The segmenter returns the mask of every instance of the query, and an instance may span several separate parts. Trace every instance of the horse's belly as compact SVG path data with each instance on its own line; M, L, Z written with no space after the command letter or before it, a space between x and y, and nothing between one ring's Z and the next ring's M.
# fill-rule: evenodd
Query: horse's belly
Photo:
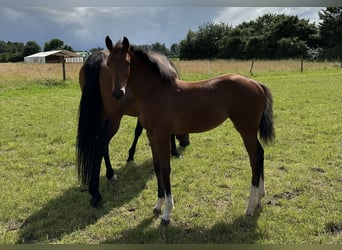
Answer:
M207 131L212 129L218 126L224 122L228 118L228 114L222 110L206 109L199 109L192 112L187 113L180 118L173 122L175 130L180 130L176 133L195 133Z

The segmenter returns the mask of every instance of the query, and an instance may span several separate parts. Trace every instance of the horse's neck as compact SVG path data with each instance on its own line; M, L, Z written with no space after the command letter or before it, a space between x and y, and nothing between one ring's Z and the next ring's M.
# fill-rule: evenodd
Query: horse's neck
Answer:
M135 60L131 62L131 69L129 81L128 85L130 88L134 96L134 98L141 100L150 96L151 96L151 93L160 87L160 77L156 76L147 66L138 59L135 59Z

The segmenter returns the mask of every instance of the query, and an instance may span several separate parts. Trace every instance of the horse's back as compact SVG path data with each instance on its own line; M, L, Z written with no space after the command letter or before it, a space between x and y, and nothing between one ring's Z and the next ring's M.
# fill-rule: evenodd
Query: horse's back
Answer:
M260 83L252 79L239 75L225 75L220 77L222 80L222 85L225 85L227 89L226 91L232 92L229 96L230 100L228 100L229 112L229 117L232 121L238 130L242 129L246 129L251 130L251 128L257 129L261 121L265 106L265 93Z
M263 89L260 84L256 81L252 79L239 75L233 74L226 74L214 78L191 83L191 82L180 81L182 80L177 81L177 85L179 88L178 92L184 91L186 97L192 96L205 99L208 102L217 102L217 105L221 104L226 105L248 104L252 105L254 101L255 102L259 102L263 100L265 94Z
M243 123L252 127L257 128L263 113L265 102L264 90L258 82L243 76L230 74L226 74L210 79L192 83L181 81L177 81L177 86L171 106L177 107L177 114L173 114L176 120L187 120L187 117L192 117L192 120L200 121L196 127L192 132L199 132L214 128L229 117L235 125L241 127ZM181 121L179 124L183 124Z

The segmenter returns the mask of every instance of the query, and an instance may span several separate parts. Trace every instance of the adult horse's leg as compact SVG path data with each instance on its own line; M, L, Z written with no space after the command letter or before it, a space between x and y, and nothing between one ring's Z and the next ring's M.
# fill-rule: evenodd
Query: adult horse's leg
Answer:
M178 152L176 147L175 136L173 133L171 136L170 142L171 144L171 155L179 158L181 157Z
M114 175L114 171L111 164L109 154L109 144L108 144L105 149L105 152L103 157L105 162L106 170L106 176L110 181L111 179Z
M102 157L104 157L107 169L106 177L111 181L115 181L117 178L112 167L110 163L109 156L109 143L111 139L116 133L119 127L121 118L116 119L118 120L107 119L104 126L98 134L95 145L96 149L94 153L94 168L93 166L89 186L89 192L92 196L90 203L93 207L97 207L102 199L102 197L99 191L99 185L100 169L101 165Z
M135 136L132 144L129 150L129 155L127 159L127 163L128 162L134 161L134 156L136 151L136 147L138 140L142 133L143 129L142 125L140 123L138 118L135 130ZM177 150L176 145L175 139L175 135L171 135L170 139L171 147L171 154L176 157L180 157L180 156Z
M189 136L189 134L176 134L175 136L179 142L179 145L183 147L187 147L190 143Z
M91 206L96 207L97 207L102 199L102 197L99 191L99 180L102 157L105 155L105 152L109 142L103 135L99 135L95 143L96 144L95 146L96 150L94 150L94 157L93 166L91 170L91 175L89 185L89 194L92 196L90 202Z
M109 143L108 143L105 150L104 157L105 164L106 168L106 176L109 181L113 182L117 180L117 176L116 176L112 167L109 155Z
M139 138L142 133L143 129L142 125L140 123L139 119L137 119L137 122L135 130L135 136L132 144L129 150L129 155L127 161L128 162L134 161L134 156L136 149L137 142Z

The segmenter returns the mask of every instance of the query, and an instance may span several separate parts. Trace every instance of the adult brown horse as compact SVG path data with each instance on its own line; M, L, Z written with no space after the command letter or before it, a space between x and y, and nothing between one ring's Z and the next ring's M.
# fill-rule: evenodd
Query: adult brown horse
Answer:
M140 114L137 106L137 102L128 94L128 96L123 103L113 99L111 93L113 89L110 70L107 66L107 62L108 52L103 51L93 54L89 57L81 68L79 74L79 81L82 92L79 109L79 118L76 145L77 166L79 178L82 184L89 184L89 192L92 196L91 203L92 206L97 206L101 200L101 196L99 192L99 179L101 162L103 157L105 161L106 169L106 177L110 180L115 180L116 176L110 162L109 153L109 143L111 139L117 132L121 119L124 114L136 117ZM128 161L134 160L134 155L137 141L142 132L142 127L138 120L135 132L135 137L132 145L129 151ZM189 143L188 135L176 135L179 141L181 146L187 146ZM175 135L171 137L171 154L175 156L179 156L175 143Z
M264 151L258 139L258 130L262 140L266 143L274 138L272 99L270 90L265 86L253 80L237 75L223 75L212 79L189 84L179 79L175 70L165 56L131 50L127 37L113 46L111 39L107 35L105 42L110 53L107 63L110 68L114 85L113 96L118 100L124 101L131 91L138 104L140 113L139 118L148 135L152 150L153 161L158 183L158 199L153 211L159 214L164 203L165 207L161 222L168 225L174 205L171 191L170 176L170 147L169 138L172 133L191 133L207 131L216 127L229 117L242 138L249 157L252 170L252 179L250 196L248 206L246 210L247 215L252 215L264 194Z

